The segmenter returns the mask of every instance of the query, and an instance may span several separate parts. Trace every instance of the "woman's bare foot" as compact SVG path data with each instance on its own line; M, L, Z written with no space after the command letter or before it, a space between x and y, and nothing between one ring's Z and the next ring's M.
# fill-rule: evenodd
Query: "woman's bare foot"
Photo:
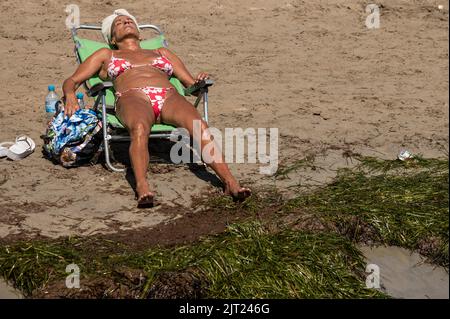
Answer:
M238 182L235 179L234 181L226 182L225 184L224 193L233 197L234 200L242 201L251 196L251 191L250 189L245 187L241 187Z
M154 193L150 191L148 183L144 182L146 183L140 184L138 184L136 188L136 198L138 202L138 208L144 208L153 207L154 205L154 197L155 197Z

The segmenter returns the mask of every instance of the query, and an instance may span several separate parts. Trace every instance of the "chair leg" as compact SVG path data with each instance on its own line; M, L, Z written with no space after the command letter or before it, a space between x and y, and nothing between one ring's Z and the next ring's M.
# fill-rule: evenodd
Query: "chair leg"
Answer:
M203 114L204 114L203 118L207 124L208 122L208 91L206 90L204 90L200 93L202 94L199 94L194 103L194 105L197 109L199 103L203 98Z
M208 121L209 121L208 114L208 92L206 91L207 92L203 92L203 100L204 114L204 118L205 122L209 124Z
M117 168L112 165L110 158L110 152L109 141L111 137L108 133L107 128L107 124L108 126L107 120L106 103L105 94L103 94L102 97L102 115L103 135L103 139L105 156L106 166L111 170L115 172L123 172L127 169L123 168Z
M117 168L112 165L111 161L109 139L110 136L108 135L104 137L104 144L105 160L107 168L114 172L123 172L127 169L123 168Z

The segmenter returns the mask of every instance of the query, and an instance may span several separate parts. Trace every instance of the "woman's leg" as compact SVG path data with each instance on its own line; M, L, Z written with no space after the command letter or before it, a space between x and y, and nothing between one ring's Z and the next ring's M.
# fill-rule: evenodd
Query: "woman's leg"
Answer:
M187 129L191 136L193 135L194 120L199 120L201 124L201 141L194 141L201 145L201 150L212 141L212 137L207 132L208 125L201 117L196 108L182 96L175 91L171 91L167 95L161 114L162 122ZM208 164L217 174L224 184L225 189L225 193L229 194L237 198L242 199L250 196L251 192L248 188L240 187L238 182L231 173L228 166L225 162L224 158L219 146L216 146L214 150L218 151L212 156L217 160Z
M149 161L148 140L151 128L155 121L154 113L149 100L144 93L134 89L123 94L118 101L117 108L117 115L128 130L131 138L131 142L129 151L132 167L136 181L136 188L138 203L140 205L152 204L154 195L151 191L147 179L147 173Z

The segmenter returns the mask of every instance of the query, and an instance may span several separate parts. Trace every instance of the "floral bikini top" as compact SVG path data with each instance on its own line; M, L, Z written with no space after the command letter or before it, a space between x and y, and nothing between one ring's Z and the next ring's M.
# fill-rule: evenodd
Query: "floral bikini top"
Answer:
M150 65L151 66L161 70L166 73L169 77L173 74L173 65L166 57L161 55L153 60L151 63L135 65L132 64L128 61L126 59L114 57L112 52L111 59L107 69L108 76L114 81L116 78L124 72L132 68Z

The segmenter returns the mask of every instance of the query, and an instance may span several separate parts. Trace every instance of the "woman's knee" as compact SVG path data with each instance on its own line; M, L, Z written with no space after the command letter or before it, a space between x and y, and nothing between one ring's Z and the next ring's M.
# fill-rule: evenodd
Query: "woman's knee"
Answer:
M196 119L196 122L197 120L199 124L202 131L203 132L205 132L205 134L210 131L208 129L209 127L206 121L201 118L200 119Z
M133 123L129 128L129 133L132 138L148 138L148 137L150 133L150 126L146 123L142 121L140 121Z
M199 137L203 141L210 141L214 139L212 133L209 129L209 127L205 120L201 119L196 119L192 120L192 125L187 125L189 126L188 130L193 138L195 139ZM199 134L201 135L196 135Z

